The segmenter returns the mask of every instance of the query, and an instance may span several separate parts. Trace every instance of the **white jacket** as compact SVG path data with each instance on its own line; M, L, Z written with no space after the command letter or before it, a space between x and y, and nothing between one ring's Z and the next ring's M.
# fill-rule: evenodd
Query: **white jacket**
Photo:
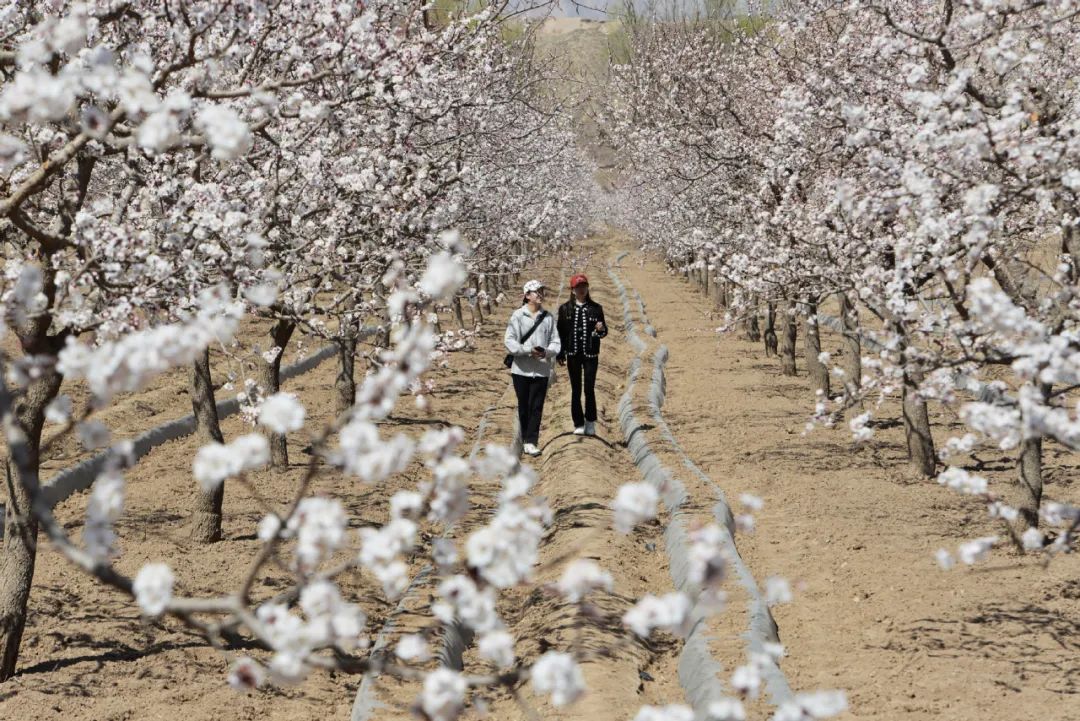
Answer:
M520 340L535 323L536 317L529 312L527 305L521 305L512 315L506 330L504 342L508 352L514 356L514 362L511 368L512 374L533 377L549 377L553 361L561 348L560 340L556 328L554 314L549 311L547 316L523 345ZM531 357L531 351L537 347L545 348L546 356L543 360Z

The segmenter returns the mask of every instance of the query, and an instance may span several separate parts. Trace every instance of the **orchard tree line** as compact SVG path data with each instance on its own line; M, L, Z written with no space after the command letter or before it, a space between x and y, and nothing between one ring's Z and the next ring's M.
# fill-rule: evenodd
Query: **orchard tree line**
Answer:
M887 398L900 397L908 457L914 472L985 500L992 515L1003 520L1003 536L974 539L958 548L959 559L970 564L999 542L1048 555L1074 546L1080 509L1043 497L1044 444L1080 450L1080 426L1075 391L1080 381L1080 107L1080 3L1075 0L801 0L753 6L745 17L717 10L698 18L628 22L625 47L612 63L604 128L619 149L622 195L613 212L676 271L686 273L728 311L728 321L779 354L784 375L795 375L800 332L812 391L816 393L815 423L833 424L846 417L856 440L870 438L873 418ZM971 454L987 447L1014 458L1019 492L997 494L972 466ZM955 409L965 431L943 441L932 434L928 403ZM844 348L838 359L822 351L819 328L826 323L843 333ZM949 567L955 555L943 549L938 560Z
M402 392L424 399L423 371L441 354L470 342L461 303L472 304L474 319L514 282L514 274L545 248L581 234L590 216L591 166L578 150L567 117L531 62L530 37L505 21L503 4L472 8L394 0L359 3L321 1L11 2L0 13L0 227L4 255L1 413L9 457L3 554L0 559L0 680L15 673L41 531L80 569L137 598L147 614L171 613L212 636L223 631L195 618L194 611L229 614L272 648L282 647L272 622L249 607L251 585L275 544L299 537L300 587L319 581L325 609L334 590L315 572L319 560L346 540L340 503L297 496L280 516L267 516L267 546L239 591L216 602L170 599L164 566L129 579L116 571L113 524L123 511L127 445L113 445L109 465L92 487L82 540L69 537L42 497L41 442L45 423L59 424L90 449L110 446L107 429L93 417L121 393L140 390L171 368L190 367L192 401L204 447L192 463L200 491L191 512L192 536L203 543L220 539L223 480L264 464L286 465L285 433L302 428L305 413L294 397L278 392L282 353L297 330L339 345L339 423L317 435L315 448L334 464L373 481L409 463L415 448L381 444L373 421L385 417ZM208 349L228 344L244 318L263 323L268 333L257 377L243 387L247 409L267 432L224 441L218 422ZM335 632L288 658L293 676L310 666L309 652L332 647L354 650L363 630L348 609L332 619ZM469 468L456 466L400 513L412 517L434 505L450 516ZM371 340L366 378L353 377L359 341ZM81 383L91 398L82 408L60 390L65 383ZM437 310L453 307L461 328L441 330ZM377 571L393 589L403 566L388 561ZM440 457L452 437L428 441L426 452ZM342 448L322 449L334 433Z
M492 444L470 455L459 427L388 436L379 425L409 393L423 406L429 386L424 373L447 353L468 346L477 321L503 296L517 301L517 273L585 233L598 206L593 164L577 144L570 106L532 51L534 26L516 20L525 8L497 3L300 0L29 0L0 9L0 230L4 252L0 408L8 460L4 546L0 562L0 683L16 673L39 541L51 544L74 569L130 599L146 617L185 625L221 652L228 668L221 679L239 689L303 682L311 673L384 674L416 684L416 713L430 721L457 719L478 693L501 689L516 699L525 684L557 706L570 705L586 691L581 664L596 656L581 640L522 659L501 613L508 589L530 587L553 510L531 492L538 476L509 450ZM122 395L146 389L174 368L187 368L200 447L191 460L191 534L198 543L220 539L225 485L250 492L266 511L254 530L261 544L233 586L191 596L164 557L127 576L115 563L124 549L115 526L124 513L126 479L140 473L128 441L113 442L97 415ZM628 600L596 562L570 558L559 580L543 590L563 599L578 626L597 623L623 630L613 655L629 645L649 646L652 634L686 635L698 598L720 599L726 560L714 525L696 536L689 570L695 590ZM80 535L55 517L40 476L46 422L90 449L107 448L107 462L87 493ZM303 402L279 388L282 352L298 333L337 344L337 413L327 427L311 428ZM244 322L266 331L256 379L234 379L255 432L226 439L219 425L209 348L230 346ZM434 569L422 632L400 636L389 650L372 647L376 629L354 599L373 592L390 604L411 591L417 560ZM354 531L342 500L315 492L315 481L330 468L372 488L418 464L414 488L393 492L384 523ZM300 432L311 438L310 459L290 498L264 499L247 474L289 463L284 434ZM610 508L615 532L628 533L657 517L658 490L643 482L618 488ZM640 709L638 720L744 719L743 699L731 696L694 710L680 704ZM829 717L847 705L842 692L800 693L776 709L780 721ZM452 628L465 629L481 660L467 671L437 664L432 646ZM502 486L493 507L461 538L445 532L471 511L470 486L479 479ZM757 697L768 657L735 669L732 689L743 697ZM269 596L259 579L284 570L287 583ZM618 600L614 615L593 602L601 594ZM441 328L449 311L460 327Z

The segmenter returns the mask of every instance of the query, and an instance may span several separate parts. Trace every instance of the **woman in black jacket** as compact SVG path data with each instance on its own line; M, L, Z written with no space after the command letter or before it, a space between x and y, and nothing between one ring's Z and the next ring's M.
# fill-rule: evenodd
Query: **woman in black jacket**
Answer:
M608 334L602 306L591 299L587 276L578 273L571 278L570 283L572 294L571 299L559 307L557 325L561 348L556 358L560 365L565 364L569 373L572 391L571 413L576 435L595 435L595 425L597 413L594 387L597 370L601 339ZM581 395L584 380L585 408L582 412Z

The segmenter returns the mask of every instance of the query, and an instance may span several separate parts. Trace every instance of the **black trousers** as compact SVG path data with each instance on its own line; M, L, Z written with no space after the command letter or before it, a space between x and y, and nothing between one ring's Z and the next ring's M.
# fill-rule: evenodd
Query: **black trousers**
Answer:
M518 415L523 445L529 443L538 444L539 433L548 383L548 377L533 377L511 374L518 403Z
M582 355L568 355L565 360L570 379L572 392L571 411L573 421L575 428L583 426L586 421L594 423L597 419L597 412L595 394L595 382L598 366L598 357L588 358ZM583 414L581 402L581 395L584 380L585 409Z

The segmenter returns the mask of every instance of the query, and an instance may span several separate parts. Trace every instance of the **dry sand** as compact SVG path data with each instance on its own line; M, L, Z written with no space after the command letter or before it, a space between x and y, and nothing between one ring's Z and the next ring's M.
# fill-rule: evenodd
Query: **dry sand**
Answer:
M885 426L866 447L854 448L845 427L802 434L814 400L804 373L793 379L780 375L778 360L765 358L763 346L716 333L711 305L695 287L651 261L640 267L633 257L623 262L623 274L645 299L649 319L668 348L666 418L683 447L733 502L745 491L765 499L755 534L739 538L739 549L759 580L775 574L795 581L795 602L773 609L788 656L782 666L796 692L822 687L848 689L852 719L1062 719L1074 717L1080 685L1080 586L1078 557L1060 557L1048 568L1003 549L979 567L942 572L934 562L933 551L979 536L1002 533L978 503L907 474L898 408L885 406ZM1074 480L1080 459L1055 447L1048 451L1048 497L1080 502ZM989 475L996 488L1013 485L1014 465L992 462ZM842 344L838 336L823 333L824 348L837 354ZM935 417L935 434L940 441L948 433L947 418Z

